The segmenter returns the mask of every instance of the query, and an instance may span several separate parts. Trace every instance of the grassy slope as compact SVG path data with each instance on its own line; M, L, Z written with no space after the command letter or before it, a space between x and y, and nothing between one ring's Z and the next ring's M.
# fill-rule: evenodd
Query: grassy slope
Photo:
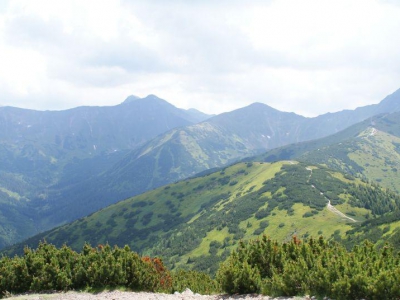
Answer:
M400 138L385 132L370 127L363 131L356 137L347 141L309 152L299 157L299 159L316 163L321 163L331 168L340 169L348 173L355 175L360 175L373 181L378 182L383 186L391 189L400 192L399 169L400 171L400 152L397 145L400 145Z
M371 129L364 132L359 137L364 140L360 147L361 149L348 154L349 158L364 168L363 174L366 178L380 182L381 184L398 192L400 192L400 183L398 170L400 170L400 152L397 145L400 145L400 138L378 130Z
M338 239L345 238L345 233L365 220L374 208L365 209L362 204L355 205L359 196L350 193L355 184L363 186L369 191L380 190L358 180L324 168L290 161L273 163L239 163L218 172L175 183L120 202L74 222L30 239L26 243L34 247L40 239L44 238L48 241L60 245L66 243L76 249L81 249L83 243L88 242L94 245L108 243L122 245L128 244L136 251L153 255L160 255L173 267L185 267L206 270L213 272L218 262L228 255L230 249L234 248L240 239L254 238L264 233L279 240L288 240L293 235L304 237L321 235ZM358 221L356 225L326 209L328 199L342 211ZM383 195L388 199L392 196Z
M273 161L285 159L294 159L310 162L314 164L323 164L330 168L366 178L370 180L378 182L383 186L391 189L400 192L400 182L398 172L400 164L400 113L395 113L391 114L377 116L355 125L343 131L329 137L308 142L295 144L272 150L260 156L252 159L256 161Z

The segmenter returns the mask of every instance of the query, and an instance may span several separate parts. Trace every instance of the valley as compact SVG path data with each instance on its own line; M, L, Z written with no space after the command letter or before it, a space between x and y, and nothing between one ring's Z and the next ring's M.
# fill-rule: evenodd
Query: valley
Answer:
M1 246L8 255L21 254L25 245L35 248L43 239L58 246L66 244L77 250L85 244L129 245L134 251L151 256L161 256L170 269L187 268L214 274L219 263L224 261L241 240L251 240L266 234L281 242L290 241L294 235L304 239L320 236L343 243L349 248L368 237L378 245L388 242L395 244L400 233L398 213L400 202L397 170L400 166L400 137L399 108L400 94L399 90L376 105L310 118L280 111L259 103L217 116L208 116L197 111L183 111L152 95L140 100L133 96L117 107L83 108L62 112L56 122L69 122L70 126L52 125L53 131L38 128L35 140L45 136L41 143L33 142L18 127L13 135L19 137L13 145L12 134L4 135L0 153L4 167L0 172ZM13 110L6 108L1 124L11 127L24 119ZM33 118L22 124L45 124L42 117L35 121L35 112L23 112ZM123 109L126 121L120 117ZM56 128L66 131L61 134Z

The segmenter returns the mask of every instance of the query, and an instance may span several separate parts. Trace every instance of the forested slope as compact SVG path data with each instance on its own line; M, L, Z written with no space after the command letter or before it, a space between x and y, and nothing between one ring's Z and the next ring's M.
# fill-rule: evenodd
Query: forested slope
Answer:
M86 241L94 245L108 243L122 246L128 244L136 251L153 255L161 255L170 267L183 267L214 272L218 262L226 258L231 250L235 248L239 240L253 238L266 234L280 241L290 240L293 235L304 238L323 235L327 238L339 240L345 239L347 232L363 226L365 221L380 217L400 207L400 196L376 185L372 185L342 173L319 166L290 161L273 163L240 163L213 173L171 184L115 204L83 218L30 239L8 251L8 253L21 251L24 244L35 247L42 238L59 246L65 243L78 250ZM388 237L398 232L398 224L393 223Z

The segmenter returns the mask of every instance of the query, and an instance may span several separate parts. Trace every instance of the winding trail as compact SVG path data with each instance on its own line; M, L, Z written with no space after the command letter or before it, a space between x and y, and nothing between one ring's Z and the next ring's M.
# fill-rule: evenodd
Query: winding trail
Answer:
M283 297L275 298L267 296L251 294L249 295L202 295L196 294L187 289L183 293L167 294L157 293L135 292L111 291L98 293L76 292L72 291L64 293L44 294L33 294L17 295L7 299L14 300L118 300L129 300L133 299L138 300L275 300L307 300L314 299L308 296L300 297Z
M327 209L336 214L342 217L350 220L354 222L358 222L356 220L348 216L341 212L336 208L332 205L331 206L331 201L328 199Z
M347 219L353 222L357 222L357 220L353 219L337 209L337 208L332 205L331 204L331 200L328 198L319 190L320 194L324 196L324 198L328 201L327 205L327 209L332 212L338 215L343 218ZM308 184L312 176L312 168L306 167L306 170L310 171L310 174L308 178L307 182ZM310 186L315 189L317 188L313 185Z

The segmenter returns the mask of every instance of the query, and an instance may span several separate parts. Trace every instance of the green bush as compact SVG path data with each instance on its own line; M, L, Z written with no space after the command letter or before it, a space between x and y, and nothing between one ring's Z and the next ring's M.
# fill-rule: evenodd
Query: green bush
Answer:
M302 217L305 218L312 217L313 215L313 213L311 212L308 212L304 213Z
M172 288L172 279L169 272L164 266L161 260L157 258L141 257L127 246L120 248L116 247L112 248L108 245L93 248L86 244L80 254L65 246L59 249L53 245L41 242L36 250L25 248L23 257L17 257L12 258L4 257L0 258L0 296L9 293L21 293L29 291L68 290L73 289L115 287L123 286L132 290L149 291L163 291L170 292Z
M321 237L317 239L311 238L303 243L294 236L291 242L279 243L263 236L264 238L246 243L240 242L239 246L221 266L217 274L217 280L223 290L231 294L238 293L255 293L260 292L272 296L283 296L312 295L337 299L400 299L400 288L398 282L400 274L400 255L395 255L391 247L386 246L381 250L377 250L371 242L366 242L361 246L355 246L351 252L347 252L345 248L337 243L327 242Z
M188 288L194 293L207 294L213 294L221 292L216 281L212 279L209 275L201 272L193 271L180 270L172 273L172 292L176 291L181 292Z
M234 252L228 261L221 265L218 271L217 276L222 289L230 294L234 294L237 293L241 294L256 293L260 292L261 288L261 277L258 269L253 267L246 261L241 262Z

